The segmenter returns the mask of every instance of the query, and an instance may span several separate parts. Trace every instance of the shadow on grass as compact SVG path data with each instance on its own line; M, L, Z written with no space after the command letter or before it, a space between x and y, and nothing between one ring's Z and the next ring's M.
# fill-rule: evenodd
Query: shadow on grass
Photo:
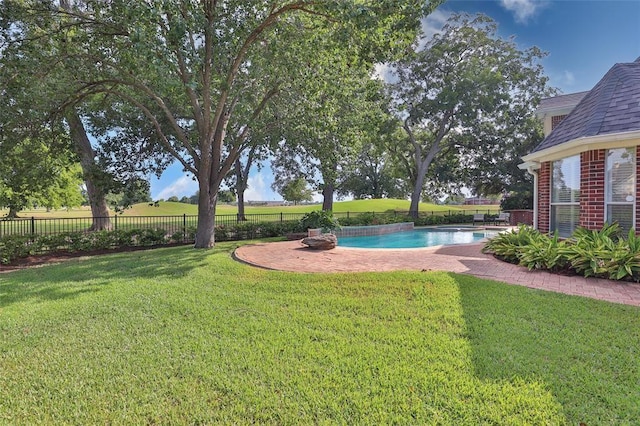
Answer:
M219 243L214 250L197 250L187 246L139 251L72 259L58 264L39 267L0 275L0 307L6 307L16 303L34 300L57 300L76 297L86 293L97 292L110 286L114 280L157 280L182 277L195 269L212 265L208 259L211 255L227 253L238 244L230 243Z
M472 349L472 361L478 377L482 379L505 380L516 376L544 382L563 407L570 424L624 424L635 421L640 417L638 386L640 382L640 365L637 360L640 350L640 308L608 303L585 298L547 292L452 274L459 286L467 337Z

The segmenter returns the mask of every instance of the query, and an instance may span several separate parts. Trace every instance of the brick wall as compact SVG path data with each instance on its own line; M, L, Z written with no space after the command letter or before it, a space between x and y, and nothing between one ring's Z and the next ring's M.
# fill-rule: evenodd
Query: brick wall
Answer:
M565 114L566 115L552 116L551 123L551 128L552 130L556 128L562 121L567 115Z
M599 229L604 225L605 213L605 179L606 151L602 149L583 152L580 156L580 215L579 226L590 229ZM551 176L551 162L543 162L538 172L538 229L542 232L549 232ZM640 200L640 145L636 149L636 200ZM637 223L640 223L640 206L636 206L636 216L635 220L637 233L640 234Z
M589 229L599 229L604 225L605 207L605 150L594 150L581 153L580 164L580 186L581 190L580 203L580 226Z
M638 225L640 222L640 206L637 201L640 200L640 146L636 146L636 193L635 198L636 208L635 227L637 235L640 234L640 230Z
M551 162L542 162L538 173L538 201L537 205L538 217L538 228L541 232L545 233L549 232L550 208L551 173Z

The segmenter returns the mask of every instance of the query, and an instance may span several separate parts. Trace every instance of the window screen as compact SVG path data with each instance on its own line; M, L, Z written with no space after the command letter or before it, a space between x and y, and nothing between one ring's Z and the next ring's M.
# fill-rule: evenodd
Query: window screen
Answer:
M577 155L552 162L551 191L551 215L550 219L551 227L551 231L558 231L559 236L568 238L579 224L580 178L580 157Z
M606 165L605 184L606 216L605 220L609 223L617 222L625 231L635 227L634 221L635 201L636 183L635 148L621 148L607 151Z

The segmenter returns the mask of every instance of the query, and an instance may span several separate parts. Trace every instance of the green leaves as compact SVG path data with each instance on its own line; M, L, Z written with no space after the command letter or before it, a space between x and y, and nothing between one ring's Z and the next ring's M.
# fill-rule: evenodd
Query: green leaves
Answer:
M320 228L323 232L327 232L332 231L336 229L340 229L340 225L337 219L333 215L332 211L322 210L317 210L308 213L304 215L300 221L301 225L303 229L313 229Z
M540 63L541 51L521 51L513 40L505 40L499 37L496 24L486 16L453 15L441 31L428 41L424 48L392 64L399 79L388 87L394 99L393 112L405 124L406 142L402 149L396 151L400 161L409 164L415 177L412 205L417 205L417 199L426 185L444 191L451 191L450 185L471 187L480 193L489 190L499 193L525 174L514 166L520 156L519 146L529 146L532 120L535 108L541 96L548 91ZM434 166L445 163L448 173L434 173Z
M625 239L621 237L619 225L615 224L606 224L601 230L591 230L579 227L569 239L559 240L557 233L552 237L526 226L521 226L517 230L500 234L489 241L482 250L486 253L491 253L506 261L519 264L532 269L543 269L553 271L573 272L588 277L596 277L614 280L632 280L640 283L640 238L636 236L634 230L630 230Z
M0 207L10 207L10 217L28 206L37 205L53 208L79 206L82 201L80 190L82 180L80 171L71 154L63 149L57 151L52 148L46 137L32 138L16 133L11 133L7 138L0 138L0 201Z

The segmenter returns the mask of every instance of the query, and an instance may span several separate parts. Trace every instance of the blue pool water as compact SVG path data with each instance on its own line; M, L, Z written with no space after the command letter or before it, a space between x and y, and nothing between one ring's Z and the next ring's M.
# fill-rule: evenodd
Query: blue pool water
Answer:
M496 235L498 231L477 230L424 228L411 231L406 231L382 235L350 237L338 237L338 246L358 248L417 248L444 245L473 243Z

